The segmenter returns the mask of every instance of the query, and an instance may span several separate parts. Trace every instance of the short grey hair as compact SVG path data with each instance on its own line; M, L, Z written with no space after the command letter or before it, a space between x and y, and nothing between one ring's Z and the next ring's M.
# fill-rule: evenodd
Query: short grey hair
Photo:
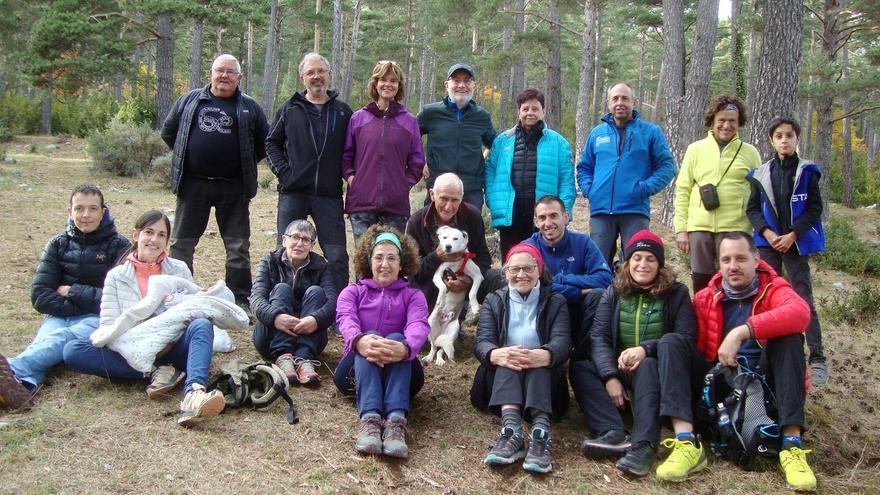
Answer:
M628 88L630 93L631 99L635 100L635 93L633 88L628 84L624 82L620 81L613 84L609 86L606 92L606 101L610 100L610 93L613 88L619 85L622 85Z
M290 222L285 229L284 235L290 235L295 232L303 232L307 233L312 241L316 240L317 233L315 228L309 221L302 219L297 219Z
M230 60L234 61L236 66L236 70L240 75L241 71L241 66L237 58L231 54L225 53L227 54L222 54L215 58L212 64L212 70L214 65L217 61L221 61Z
M462 181L455 173L448 172L438 176L434 182L433 188L435 189L444 186L451 186L456 188L459 192L464 193L464 186Z
M330 63L326 58L319 54L315 52L310 52L305 55L300 62L298 68L298 72L301 77L303 73L303 68L308 61L313 61L318 60L323 62L329 73L330 69Z

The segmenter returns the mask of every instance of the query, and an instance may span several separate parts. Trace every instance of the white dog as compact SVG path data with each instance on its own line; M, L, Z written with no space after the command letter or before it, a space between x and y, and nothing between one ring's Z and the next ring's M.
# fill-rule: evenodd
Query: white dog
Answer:
M429 323L431 328L429 339L431 346L429 354L422 359L426 363L434 362L439 365L445 364L444 355L450 361L454 360L454 343L459 331L459 317L464 305L466 294L462 292L456 293L448 291L444 280L467 274L474 282L468 294L469 305L468 322L474 322L478 314L477 292L483 280L479 267L472 261L473 255L467 252L468 233L443 225L437 232L440 246L446 254L463 253L462 261L440 263L432 281L439 291L435 306L429 318Z

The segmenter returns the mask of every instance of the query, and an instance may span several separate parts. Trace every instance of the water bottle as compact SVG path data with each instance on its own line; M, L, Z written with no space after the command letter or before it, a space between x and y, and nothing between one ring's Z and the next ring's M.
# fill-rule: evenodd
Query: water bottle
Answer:
M732 428L730 422L730 418L727 410L723 402L717 404L717 408L718 424L719 429L721 438L725 439L729 438L732 433Z

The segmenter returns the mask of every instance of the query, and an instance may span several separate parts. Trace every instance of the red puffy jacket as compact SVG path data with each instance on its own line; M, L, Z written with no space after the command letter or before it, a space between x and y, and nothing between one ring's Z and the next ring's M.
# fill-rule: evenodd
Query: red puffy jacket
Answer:
M811 317L808 304L798 295L787 281L776 273L770 265L760 260L756 273L759 278L759 291L753 302L752 315L747 319L753 330L755 338L761 343L769 339L796 333L803 333L808 325ZM722 279L720 271L711 280L708 286L697 293L693 302L698 324L697 348L710 363L717 359L717 351L723 339L723 310L721 302L723 298Z

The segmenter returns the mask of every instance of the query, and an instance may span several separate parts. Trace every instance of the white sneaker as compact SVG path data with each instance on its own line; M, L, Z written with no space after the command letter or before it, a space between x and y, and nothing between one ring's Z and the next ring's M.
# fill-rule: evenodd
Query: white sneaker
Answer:
M182 382L185 376L184 372L178 370L171 365L164 365L157 368L152 374L150 383L146 389L146 394L151 400L167 394L175 388L178 384Z
M191 426L201 419L217 415L222 412L225 406L225 401L222 393L218 390L214 390L207 392L203 386L199 384L193 384L192 388L186 395L180 405L180 414L178 420L178 424L185 426Z

